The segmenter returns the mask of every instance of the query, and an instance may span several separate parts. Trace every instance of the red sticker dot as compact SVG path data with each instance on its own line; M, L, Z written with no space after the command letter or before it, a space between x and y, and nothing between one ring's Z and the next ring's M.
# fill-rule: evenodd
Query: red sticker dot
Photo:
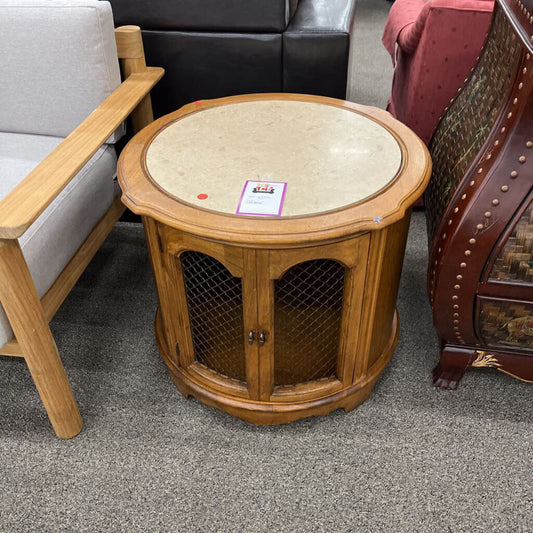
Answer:
M197 197L198 199L203 200L208 198L208 195L203 193L202 194L198 194Z
M195 105L200 105L204 102L202 100L199 100L192 103Z

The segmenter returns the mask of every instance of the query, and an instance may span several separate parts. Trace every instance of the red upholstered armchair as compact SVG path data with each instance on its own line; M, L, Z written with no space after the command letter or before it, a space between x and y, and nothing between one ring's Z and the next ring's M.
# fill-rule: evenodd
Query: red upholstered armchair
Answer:
M390 10L383 36L383 43L391 55L395 68L391 95L387 108L395 117L415 131L427 145L430 141L439 119L468 76L478 57L486 37L490 23L494 4L494 0L396 0Z

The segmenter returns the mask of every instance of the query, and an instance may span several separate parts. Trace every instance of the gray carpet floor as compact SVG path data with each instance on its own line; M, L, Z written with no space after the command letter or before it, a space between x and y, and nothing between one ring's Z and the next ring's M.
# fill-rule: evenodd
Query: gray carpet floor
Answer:
M431 371L439 356L425 290L426 240L423 212L413 213L398 302L401 330L397 349L367 402L348 414L341 411L275 427L252 426L178 394L159 355L152 332L156 297L141 226L130 223L118 224L52 322L52 328L86 425L77 438L65 442L54 437L23 360L0 357L0 532L110 531L149 532L526 532L533 531L533 435L531 386L491 369L468 370L457 391L440 391L431 386ZM365 37L365 16L382 25L390 4L384 0L360 0L356 39L373 50L379 46L379 37ZM351 96L360 102L383 106L389 89L373 90L369 74L351 79ZM380 79L390 81L390 58L381 55L385 72Z

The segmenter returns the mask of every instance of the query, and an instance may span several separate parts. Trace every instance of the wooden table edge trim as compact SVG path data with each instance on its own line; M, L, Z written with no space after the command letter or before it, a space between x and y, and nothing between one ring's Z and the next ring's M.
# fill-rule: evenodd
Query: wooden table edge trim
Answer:
M256 246L296 244L304 241L309 244L329 239L334 240L351 234L385 227L401 219L427 186L431 173L431 161L425 145L414 133L384 110L326 97L277 93L214 99L190 104L157 120L139 133L128 144L121 155L118 164L118 177L123 193L121 201L136 214L154 218L167 225L198 236L241 245L251 242ZM403 180L394 179L386 186L369 198L331 211L294 217L271 218L243 216L210 211L182 202L160 189L150 177L144 165L144 157L147 148L160 131L184 116L211 107L250 101L267 101L273 99L321 103L357 112L381 125L396 139L402 154L402 162L396 176L403 175ZM147 182L140 192L133 192L128 182L135 181L139 190L139 180ZM411 177L414 182L410 187L405 181ZM398 198L401 191L409 191ZM177 205L180 213L175 214Z

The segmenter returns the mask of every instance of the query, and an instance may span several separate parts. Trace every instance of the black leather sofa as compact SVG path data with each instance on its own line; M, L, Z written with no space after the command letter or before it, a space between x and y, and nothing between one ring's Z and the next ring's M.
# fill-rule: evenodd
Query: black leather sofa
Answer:
M111 0L116 25L135 24L142 27L147 64L165 67L165 77L152 92L153 106L157 117L192 101L238 94L265 92L286 92L305 93L344 98L346 91L349 49L355 11L355 0Z

